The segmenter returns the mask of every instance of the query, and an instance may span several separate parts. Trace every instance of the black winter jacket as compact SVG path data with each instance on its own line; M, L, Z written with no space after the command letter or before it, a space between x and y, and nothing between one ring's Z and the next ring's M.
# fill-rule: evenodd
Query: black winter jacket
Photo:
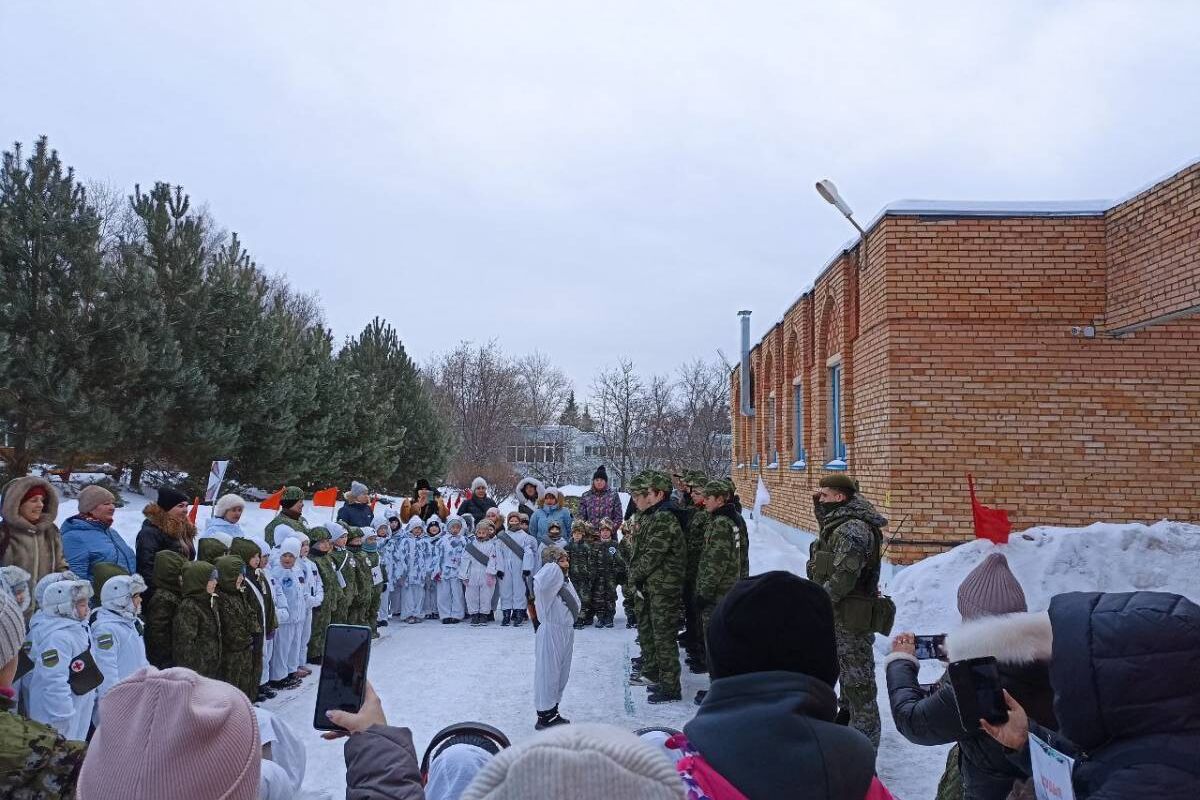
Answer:
M369 504L363 503L346 503L338 510L337 520L353 527L360 527L371 528L374 516Z
M797 796L801 786L805 798L836 800L862 800L871 785L875 767L875 753L869 740L855 729L836 724L837 699L831 686L805 674L784 671L767 671L715 679L696 716L683 727L688 740L720 774L751 800L773 800Z
M489 497L485 497L481 499L473 495L461 504L456 513L460 516L467 513L472 514L476 524L485 518L488 509L497 507L497 503Z
M1053 632L1053 652L1050 673L1061 737L1031 724L1031 730L1068 755L1078 755L1073 778L1077 800L1193 800L1200 796L1200 645L1200 606L1179 595L1155 592L1126 593L1067 593L1053 597L1048 611ZM1018 755L1028 765L1028 747Z
M957 741L960 747L960 767L963 778L964 800L1003 800L1008 796L1014 781L1030 776L1010 759L1002 746L982 730L967 732L962 727L953 690L945 675L931 694L922 688L918 681L919 663L910 655L894 653L886 661L886 675L891 709L897 729L908 740L919 745L938 745ZM1003 687L1024 707L1030 718L1051 729L1056 728L1048 664L1050 656L1049 623L1044 614L1018 614L980 619L966 624L947 637L947 648L952 661L993 655L997 658Z

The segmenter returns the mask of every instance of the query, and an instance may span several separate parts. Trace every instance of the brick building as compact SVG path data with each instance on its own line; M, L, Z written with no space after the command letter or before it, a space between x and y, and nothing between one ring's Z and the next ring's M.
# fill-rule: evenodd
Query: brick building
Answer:
M888 206L868 228L865 245L855 243L837 255L750 352L752 418L740 414L740 366L732 375L734 477L744 498L752 497L760 474L773 495L766 514L800 528L815 529L810 496L821 476L834 469L848 470L891 522L889 559L905 564L972 537L965 473L974 473L981 502L1008 510L1017 530L1039 524L1082 525L1101 520L1200 519L1200 161L1124 200L1114 203L955 204L908 202Z

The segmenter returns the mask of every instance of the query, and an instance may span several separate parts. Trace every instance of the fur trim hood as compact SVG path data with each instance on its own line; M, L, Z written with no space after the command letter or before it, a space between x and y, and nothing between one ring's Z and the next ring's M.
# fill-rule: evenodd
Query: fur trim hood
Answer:
M1010 614L983 618L966 623L946 637L946 649L949 660L956 661L993 655L1001 664L1022 665L1051 661L1053 637L1048 611Z
M518 503L529 503L530 501L524 496L523 491L524 487L532 485L537 489L537 495L533 502L535 504L540 503L546 492L546 488L543 482L531 476L522 479L518 482L515 489L516 499Z
M59 508L59 496L53 485L47 479L37 476L24 476L11 481L4 487L0 509L0 516L10 528L28 533L44 531L53 526ZM40 485L46 493L42 515L36 524L31 524L20 515L19 510L22 498L32 489Z
M185 518L170 517L164 510L155 503L149 503L143 510L144 517L155 527L169 537L178 541L194 541L197 535L197 529L190 521Z

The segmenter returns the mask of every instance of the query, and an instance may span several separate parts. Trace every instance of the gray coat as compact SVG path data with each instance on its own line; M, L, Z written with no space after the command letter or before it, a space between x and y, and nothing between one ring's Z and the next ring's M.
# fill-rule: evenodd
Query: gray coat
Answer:
M347 740L344 750L346 768L347 800L425 800L418 761L410 729L376 725L364 732L352 735Z
M836 800L863 800L871 784L875 767L875 753L869 740L856 730L836 724L837 702L832 686L799 672L769 671L726 677L714 681L696 716L683 727L688 740L720 774L751 800L771 800L797 796L797 787L804 787L804 798Z

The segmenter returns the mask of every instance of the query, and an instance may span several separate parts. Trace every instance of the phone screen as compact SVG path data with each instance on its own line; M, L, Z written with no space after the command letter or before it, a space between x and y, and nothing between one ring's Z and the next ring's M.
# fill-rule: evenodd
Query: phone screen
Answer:
M321 730L342 730L327 719L327 711L340 710L353 713L358 711L364 702L371 641L370 627L334 624L328 626L320 674L314 719L314 728Z
M999 672L995 658L987 657L954 662L950 666L950 675L963 729L969 731L978 730L980 718L997 725L1007 721L1008 713L1001 687Z
M916 658L923 660L944 659L946 634L939 634L935 635L918 635L914 637L915 654Z

